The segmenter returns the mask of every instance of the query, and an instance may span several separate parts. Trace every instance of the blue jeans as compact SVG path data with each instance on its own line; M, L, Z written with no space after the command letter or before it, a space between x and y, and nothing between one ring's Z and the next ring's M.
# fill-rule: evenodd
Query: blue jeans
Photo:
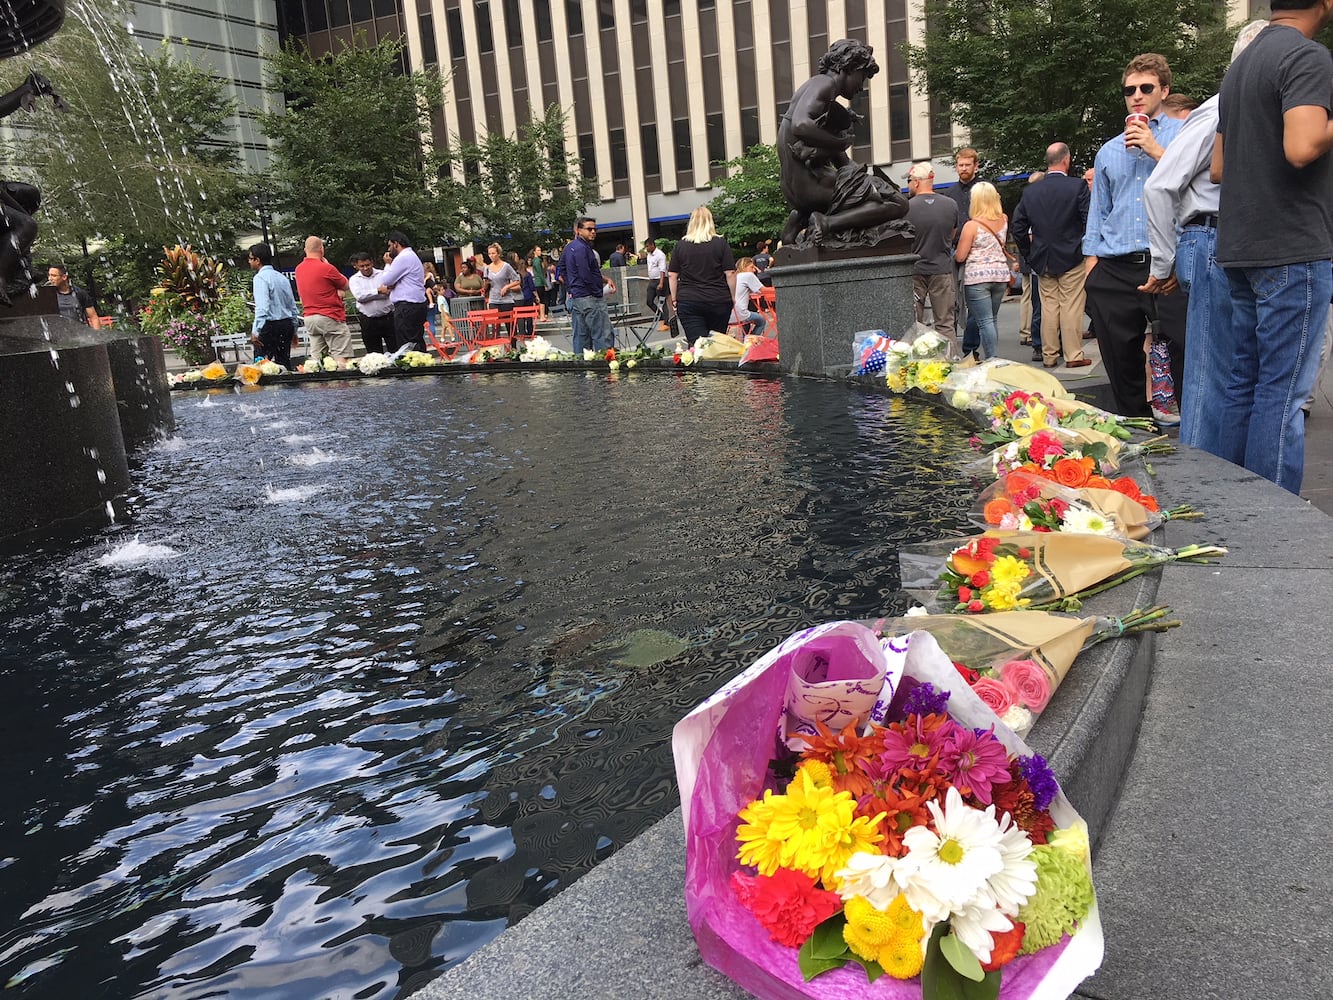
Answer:
M969 324L974 317L977 325L981 351L983 359L996 356L998 352L998 338L996 326L996 318L1008 287L1007 282L984 282L979 284L965 285L964 291L969 313ZM966 352L967 346L966 342L963 348Z
M1181 416L1180 443L1202 449L1238 465L1244 464L1244 443L1232 437L1224 445L1223 418L1220 405L1224 398L1236 342L1233 322L1230 285L1225 271L1215 259L1216 228L1193 225L1182 230L1178 242L1175 270L1182 290L1188 297L1183 385L1176 386Z
M585 296L567 300L572 312L573 352L577 354L590 347L593 351L602 352L613 346L613 333L606 304L603 298L596 296Z
M1243 451L1244 467L1294 493L1299 493L1303 475L1304 447L1304 417L1300 408L1310 393L1317 371L1319 350L1333 291L1333 264L1326 260L1257 268L1225 268L1230 286L1235 336L1235 348L1220 415L1223 449Z

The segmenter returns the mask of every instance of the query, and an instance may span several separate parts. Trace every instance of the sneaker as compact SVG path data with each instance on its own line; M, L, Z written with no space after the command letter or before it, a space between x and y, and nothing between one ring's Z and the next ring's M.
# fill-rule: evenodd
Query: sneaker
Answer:
M1180 425L1180 416L1153 406L1151 411L1153 419L1159 426L1166 427L1174 427Z

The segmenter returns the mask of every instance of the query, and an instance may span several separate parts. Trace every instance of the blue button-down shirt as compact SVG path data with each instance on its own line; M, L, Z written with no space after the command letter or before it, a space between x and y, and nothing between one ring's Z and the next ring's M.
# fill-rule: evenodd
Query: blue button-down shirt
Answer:
M252 327L252 335L257 335L265 324L271 320L296 319L301 315L296 307L290 281L270 265L264 265L254 274L253 287L255 302L255 318Z
M604 280L598 256L589 243L578 236L565 248L562 257L568 298L603 297Z
M1083 244L1083 254L1090 256L1116 256L1147 251L1150 245L1147 217L1142 198L1144 186L1157 162L1141 150L1126 148L1124 132L1100 147L1095 160L1095 174L1088 219ZM1166 147L1178 133L1183 123L1161 113L1149 123L1156 143Z

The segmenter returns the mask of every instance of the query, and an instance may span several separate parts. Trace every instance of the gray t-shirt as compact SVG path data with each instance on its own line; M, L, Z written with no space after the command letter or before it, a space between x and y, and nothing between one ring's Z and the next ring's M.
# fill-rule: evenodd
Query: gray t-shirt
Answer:
M931 192L913 196L908 203L907 220L915 227L916 235L913 250L920 258L913 267L913 274L928 275L953 273L954 268L952 235L961 225L956 202L942 193Z
M1278 24L1264 29L1226 73L1220 93L1218 131L1223 137L1223 176L1216 256L1221 265L1233 267L1266 267L1333 258L1333 215L1329 212L1333 193L1333 155L1326 153L1303 169L1294 168L1283 155L1284 112L1303 105L1333 109L1333 57L1325 47L1306 38L1298 30Z

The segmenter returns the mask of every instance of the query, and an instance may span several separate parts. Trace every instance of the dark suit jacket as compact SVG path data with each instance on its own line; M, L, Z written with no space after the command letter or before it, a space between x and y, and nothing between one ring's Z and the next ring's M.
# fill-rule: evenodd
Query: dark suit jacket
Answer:
M1086 183L1080 178L1058 173L1048 173L1044 179L1027 187L1014 214L1012 233L1017 248L1034 273L1041 275L1058 275L1066 273L1083 260L1082 244L1090 203L1090 195Z

